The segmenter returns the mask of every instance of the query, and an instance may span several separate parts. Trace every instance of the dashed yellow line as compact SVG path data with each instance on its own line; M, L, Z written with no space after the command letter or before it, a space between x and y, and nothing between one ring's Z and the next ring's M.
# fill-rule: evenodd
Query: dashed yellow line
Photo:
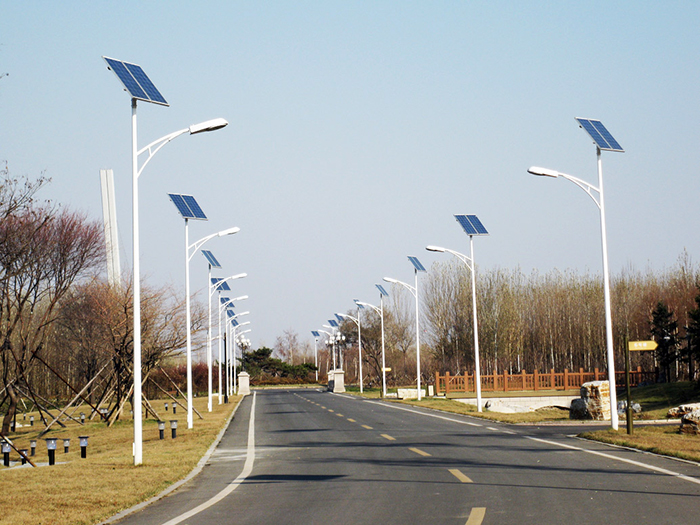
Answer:
M327 410L332 413L334 412L334 410L330 409Z
M463 483L472 483L472 480L458 469L449 469L449 472L454 475L457 479Z
M394 441L397 440L393 437L389 435L385 434L380 434L380 436L390 441Z
M471 510L468 520L465 525L481 525L485 516L486 508L482 507L476 507Z
M339 417L344 417L342 414L338 413L335 414Z
M364 428L369 430L373 430L373 427L366 425L360 425Z
M409 447L409 451L410 450L413 452L422 456L431 456L431 454L414 447Z
M351 422L355 423L356 421L356 420L349 418L346 419L350 422Z

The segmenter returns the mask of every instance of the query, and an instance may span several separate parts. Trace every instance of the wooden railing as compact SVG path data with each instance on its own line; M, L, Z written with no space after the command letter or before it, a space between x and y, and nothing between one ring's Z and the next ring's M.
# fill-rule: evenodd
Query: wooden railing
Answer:
M481 392L498 392L556 390L577 390L585 383L590 381L607 380L607 372L600 371L596 368L593 372L585 372L581 368L578 373L566 370L562 373L556 373L553 369L547 373L536 372L529 374L524 371L517 374L510 374L506 371L501 374L481 376ZM476 392L474 375L462 375L452 376L447 372L443 377L436 373L436 394L447 394L451 392ZM656 376L655 372L643 372L639 366L638 370L630 371L630 383L633 387L645 382L656 382ZM621 386L625 384L625 372L616 372L616 386Z

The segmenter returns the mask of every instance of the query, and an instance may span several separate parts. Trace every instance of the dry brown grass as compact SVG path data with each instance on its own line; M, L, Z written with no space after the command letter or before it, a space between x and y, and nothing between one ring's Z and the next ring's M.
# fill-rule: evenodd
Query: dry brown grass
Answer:
M633 429L633 433L628 435L625 428L615 431L611 429L582 433L581 437L612 444L634 448L660 454L693 461L700 462L700 436L682 434L678 433L678 425L665 425L663 426L638 426Z
M71 438L70 452L64 455L62 441L57 443L56 466L35 468L0 468L0 524L93 524L149 498L187 475L205 453L240 399L234 396L228 405L218 405L215 400L212 413L206 413L206 397L194 399L194 405L204 417L203 421L195 415L193 430L186 430L186 409L179 407L176 415L161 413L166 421L165 439L161 441L155 420L143 421L143 465L134 468L132 455L133 427L131 421L118 422L110 429L104 423L89 422L83 427L75 423L68 423L68 428L55 427L45 437ZM29 439L36 439L40 428L36 426L19 428L17 433L10 436L17 448L29 448ZM33 461L47 463L48 457L45 442L40 437ZM81 459L78 435L89 435L88 458ZM169 419L178 419L177 440L170 439ZM163 409L163 401L153 403L158 410ZM19 454L12 452L11 460L19 460Z

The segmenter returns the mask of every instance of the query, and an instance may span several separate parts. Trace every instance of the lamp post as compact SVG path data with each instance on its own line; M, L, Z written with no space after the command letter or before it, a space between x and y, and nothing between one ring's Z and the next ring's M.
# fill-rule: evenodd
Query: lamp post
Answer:
M312 335L314 338L315 343L314 344L314 364L316 368L315 375L315 379L317 383L318 381L318 359L317 346L318 340L320 336L319 331L311 331Z
M355 301L359 308L366 307L370 307L377 313L380 315L381 323L382 351L382 397L386 397L387 394L386 389L386 373L385 350L384 322L383 309L383 297L388 295L385 290L381 285L376 285L380 291L380 308L368 303L355 300Z
M220 306L218 312L219 312L218 319L218 348L219 346L218 359L219 363L218 368L218 383L219 387L218 404L223 404L222 378L222 373L221 366L223 357L222 352L221 315L221 306L222 302L226 303L230 300L227 299L223 301L220 295L220 291L231 291L227 281L230 281L246 277L247 273L241 273L223 279L219 278L212 278L211 281L219 295L219 302Z
M226 364L227 376L226 386L228 396L232 395L233 385L233 374L235 374L235 367L232 366L235 362L236 340L235 342L236 335L235 334L236 328L245 324L250 324L250 322L239 324L237 318L242 316L249 315L249 310L235 315L232 310L227 310L228 320L229 338L226 342L230 341L230 349L228 359L225 360Z
M340 313L336 313L336 316L349 319L357 325L358 329L358 346L359 368L359 383L360 393L363 393L363 382L362 359L362 353L361 330L361 322L359 310L360 310L358 305L358 313L356 318L349 315Z
M234 234L239 232L241 228L235 227L229 228L207 236L202 238L190 245L189 246L188 225L188 217L185 216L185 256L186 261L185 265L186 281L186 315L187 337L186 351L187 373L187 428L192 430L193 426L192 359L191 328L190 278L189 263L199 249L208 241L216 237L221 237ZM209 398L209 408L211 405L211 395Z
M250 320L239 324L233 324L238 322L234 320L231 323L233 332L232 337L233 344L232 357L232 376L233 380L232 389L232 394L236 394L237 388L236 359L237 347L241 346L241 342L245 342L245 338L242 337L242 334L247 333L251 331L250 329L240 332L236 334L237 329L250 324Z
M624 152L622 147L599 120L580 118L574 118L578 123L589 135L596 147L596 152L598 179L598 187L576 177L553 170L539 167L532 167L527 171L533 175L557 178L561 177L568 180L584 190L595 203L600 213L600 218L605 312L608 373L610 394L611 426L614 430L618 430L618 422L615 375L610 289L608 261L605 210L601 151ZM594 192L598 194L598 198L594 197Z
M481 390L480 358L479 355L478 320L477 314L476 291L475 266L473 256L473 242L471 242L472 256L470 257L450 249L434 246L427 246L426 250L441 253L450 253L462 261L471 272L472 280L473 323L474 339L475 378L475 387L477 398L477 411L482 413Z
M208 381L208 402L207 407L209 412L213 410L212 403L213 394L212 396L212 373L211 338L212 321L211 310L212 285L211 282L211 272L212 268L220 269L221 265L210 250L201 250L201 253L204 255L208 262L208 319L207 342L207 359Z
M132 162L132 229L133 263L133 328L134 390L133 394L134 404L134 465L140 465L142 461L142 400L141 347L139 233L138 178L147 164L162 147L179 136L189 132L190 135L217 130L227 126L228 122L222 118L214 119L173 132L156 140L139 150L137 144L137 100L168 106L167 102L143 71L140 66L109 58L103 57L131 96ZM138 159L146 151L148 155L140 167Z
M409 261L414 265L415 275L415 287L401 281L391 278L385 276L384 281L403 286L411 292L415 298L416 302L416 339L417 383L417 400L421 401L421 376L420 353L420 340L419 317L419 304L418 281L418 273L426 271L422 264L414 257L409 256Z

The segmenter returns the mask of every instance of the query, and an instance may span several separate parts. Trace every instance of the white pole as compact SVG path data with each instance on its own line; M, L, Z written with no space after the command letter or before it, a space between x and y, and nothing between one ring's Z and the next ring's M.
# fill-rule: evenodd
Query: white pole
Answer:
M186 356L187 396L187 429L193 429L193 417L192 368L191 326L190 286L189 273L189 248L188 219L185 217L185 258L186 266L185 270L186 276L186 323L187 337Z
M208 281L208 321L207 344L207 354L208 376L208 411L211 412L213 408L212 405L212 386L213 380L212 376L211 333L212 326L211 319L211 298L212 294L211 277L211 264L209 264Z
M218 399L218 404L222 404L223 402L222 368L223 353L222 346L221 321L221 307L220 292L218 295L219 300L217 305L218 315L218 358L218 383L219 387L218 390L219 394Z
M358 329L358 343L359 365L360 393L363 393L363 382L362 359L362 355L361 332L360 308L359 306L357 311Z
M475 381L477 400L477 408L478 412L482 412L481 392L481 383L480 364L479 349L478 324L476 294L476 267L474 257L473 240L473 236L470 236L471 262L472 293L473 305L473 322L475 357Z
M132 98L132 223L133 277L133 330L134 352L133 360L134 394L133 410L134 414L134 436L133 453L135 466L142 464L142 410L141 371L141 322L140 293L139 236L138 167L137 144L137 100Z
M416 268L415 273L415 286L416 308L416 349L417 371L417 400L420 401L421 399L421 378L420 355L420 345L419 340L420 336L419 323L419 304L418 281L418 271Z
M318 363L317 346L318 338L313 338L315 339L314 350L314 363L316 368L315 375L316 382L318 382Z
M605 310L606 334L607 357L610 394L611 426L614 430L618 430L618 416L617 409L616 386L613 339L611 312L610 285L608 262L605 213L603 183L601 152L597 146L597 161L599 185L600 204L601 232L603 267Z
M382 389L384 399L387 395L386 380L386 373L385 350L384 325L383 306L383 294L380 293L381 326L382 338Z
M237 351L236 330L235 325L232 330L233 351L232 355L233 357L233 394L236 394L237 379L236 376L236 355Z

